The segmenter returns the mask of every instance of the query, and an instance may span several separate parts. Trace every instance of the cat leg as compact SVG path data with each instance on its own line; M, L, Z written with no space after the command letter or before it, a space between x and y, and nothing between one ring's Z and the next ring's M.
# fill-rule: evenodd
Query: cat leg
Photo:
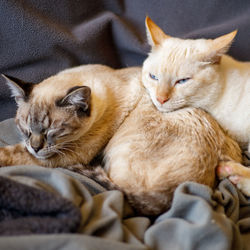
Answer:
M217 166L217 176L221 179L228 177L231 182L237 186L237 188L241 190L245 195L250 196L250 169L242 165L242 164L231 161L221 161L219 164L218 168Z
M5 166L22 165L41 165L41 162L29 153L23 144L19 143L21 144L12 145L4 147L0 147L0 165L1 167Z

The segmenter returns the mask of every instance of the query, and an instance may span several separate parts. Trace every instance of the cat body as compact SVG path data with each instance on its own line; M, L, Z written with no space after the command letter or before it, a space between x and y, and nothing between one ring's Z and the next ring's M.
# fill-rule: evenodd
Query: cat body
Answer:
M216 121L209 115L201 109L191 108L187 108L167 113L158 112L147 93L145 93L136 107L125 120L118 130L109 142L104 150L105 156L105 171L112 182L125 192L131 205L135 208L138 213L145 215L157 215L168 209L171 204L173 193L177 186L181 183L187 181L192 181L204 184L213 187L215 179L215 168L221 160L241 162L241 152L238 144L225 134Z
M49 167L63 167L77 171L97 180L105 180L110 187L118 189L125 193L130 203L138 213L146 215L157 215L169 208L175 188L184 181L193 181L213 187L215 179L215 167L222 161L241 161L241 152L238 144L228 137L216 122L204 111L194 108L186 108L168 113L158 111L142 85L140 68L131 68L116 70L100 65L87 65L63 71L43 81L35 86L7 76L7 81L18 104L16 123L24 138L24 142L16 145L0 148L0 166L34 164ZM92 169L84 165L89 163L105 146L104 153L104 171L94 167Z
M144 89L141 80L141 68L131 68L116 70L100 65L87 65L63 71L35 85L24 83L17 79L7 76L7 82L18 104L16 123L24 138L23 143L11 146L0 148L0 162L1 166L32 164L50 167L63 167L77 171L97 180L105 180L110 187L118 189L125 193L130 203L138 213L146 215L157 215L169 208L175 188L184 181L194 181L213 187L215 178L215 167L222 161L241 161L241 152L238 144L228 137L216 122L204 111L194 108L186 108L168 113L159 112L153 104L150 97ZM104 150L104 172L97 168L91 168L82 165L88 164L107 144Z
M16 118L16 123L23 136L23 142L16 145L0 148L0 162L1 166L28 164L29 165L33 164L51 167L64 167L74 164L88 164L102 149L129 113L137 103L141 95L141 89L140 85L136 84L140 76L141 68L131 68L119 70L115 70L106 66L98 65L87 65L66 70L61 72L56 75L49 78L36 85L22 82L15 78L7 77L7 82L18 104L18 108Z
M153 49L145 61L143 67L143 83L149 92L153 102L160 112L170 112L185 107L190 106L204 109L211 114L230 135L239 142L243 149L250 150L250 63L240 62L225 54L236 34L236 31L215 39L184 39L174 38L167 35L148 17L146 21L148 40Z
M240 62L225 54L230 46L237 32L235 31L215 39L182 39L171 37L163 32L151 19L147 17L146 22L148 41L152 48L151 52L143 65L142 81L146 89L147 89L156 108L162 112L170 112L187 107L192 107L201 108L210 113L231 136L240 143L242 149L248 151L248 156L250 156L250 62ZM250 195L250 169L245 167L239 163L230 162L220 162L216 172L221 179L227 177L242 190L244 194Z

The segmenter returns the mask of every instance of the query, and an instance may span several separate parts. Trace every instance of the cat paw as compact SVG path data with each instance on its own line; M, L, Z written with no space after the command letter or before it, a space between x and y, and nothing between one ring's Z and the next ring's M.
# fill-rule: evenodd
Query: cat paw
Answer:
M219 179L222 179L227 177L233 174L233 171L231 167L227 165L223 164L219 164L219 165L216 170L217 174L217 177L218 175Z

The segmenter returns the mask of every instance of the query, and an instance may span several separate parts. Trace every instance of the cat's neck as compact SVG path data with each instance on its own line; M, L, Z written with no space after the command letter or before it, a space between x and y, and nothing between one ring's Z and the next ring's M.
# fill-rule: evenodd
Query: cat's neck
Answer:
M240 62L226 55L222 57L221 62L217 69L217 76L214 82L210 86L210 92L205 98L204 104L200 103L196 106L202 108L210 113L225 129L230 131L230 134L239 140L244 142L244 138L240 138L240 132L239 127L237 122L232 123L232 121L238 121L241 125L241 129L247 130L246 126L249 115L248 109L249 105L249 98L246 94L246 92L250 92L250 64L248 63Z
M232 98L236 99L240 99L242 94L241 90L247 81L249 81L250 73L250 64L243 63L233 59L230 56L224 55L221 60L221 62L217 69L217 75L215 79L213 84L217 93L213 93L214 99L212 98L210 102L205 108L213 110L217 108L221 110L231 108L227 105L225 108L225 103L230 103L230 99Z

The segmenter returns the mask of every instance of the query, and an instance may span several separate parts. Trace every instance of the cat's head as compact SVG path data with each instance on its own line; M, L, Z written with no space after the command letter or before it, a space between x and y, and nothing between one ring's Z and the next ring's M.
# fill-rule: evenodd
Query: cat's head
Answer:
M60 87L60 84L55 84L56 78L50 81L50 78L39 84L35 84L27 83L13 77L3 75L18 105L16 117L16 124L21 133L28 151L37 158L43 160L47 159L55 155L63 155L64 152L72 150L72 146L82 134L89 129L91 121L90 117L91 101L91 91L89 87L73 85Z
M167 35L148 17L146 19L146 26L148 41L152 49L148 57L143 64L142 77L143 84L150 94L152 101L159 110L165 112L169 112L187 106L199 106L205 96L210 92L216 92L216 86L212 86L216 81L218 76L217 72L221 57L229 48L237 32L235 31L215 39L200 39L192 40L175 38Z

